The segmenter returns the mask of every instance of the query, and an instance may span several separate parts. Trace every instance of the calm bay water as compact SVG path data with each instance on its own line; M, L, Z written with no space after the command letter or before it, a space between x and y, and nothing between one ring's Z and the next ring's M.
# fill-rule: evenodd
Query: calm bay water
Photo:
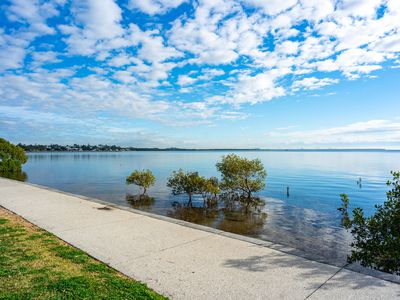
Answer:
M221 151L187 151L165 152L146 152L94 153L31 153L24 169L28 176L28 182L34 183L73 193L101 199L107 201L193 222L298 248L314 255L337 261L344 260L349 249L350 235L340 227L340 215L336 208L340 205L339 193L347 193L350 198L350 208L360 206L368 215L374 211L374 205L385 201L387 188L386 182L390 177L390 170L400 170L400 151L237 151L239 155L251 158L260 158L268 172L266 189L258 194L266 200L266 206L261 210L265 213L246 217L221 211L205 211L199 207L191 210L173 203L186 203L186 196L172 196L166 185L166 181L171 172L180 168L187 171L194 170L205 176L218 176L215 165L222 155L230 153ZM129 201L129 194L135 194L138 190L133 187L125 185L125 179L133 169L152 169L157 179L157 184L148 192L155 200L137 205ZM287 185L290 189L290 195L285 194ZM201 206L203 200L199 199L197 205ZM361 184L356 183L361 177Z

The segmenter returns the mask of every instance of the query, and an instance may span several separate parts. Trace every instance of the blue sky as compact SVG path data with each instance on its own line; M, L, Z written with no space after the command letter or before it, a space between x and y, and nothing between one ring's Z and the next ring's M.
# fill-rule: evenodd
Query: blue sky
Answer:
M0 135L14 142L31 143L87 143L94 144L103 143L145 147L244 148L383 148L400 149L400 2L396 0L266 0L226 1L218 0L196 1L174 0L71 0L40 1L30 0L6 0L1 2L0 21Z

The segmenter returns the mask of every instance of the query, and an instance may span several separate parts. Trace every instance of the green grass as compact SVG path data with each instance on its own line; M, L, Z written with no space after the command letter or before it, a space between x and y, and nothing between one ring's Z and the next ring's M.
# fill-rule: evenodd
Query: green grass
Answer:
M166 299L148 288L144 285L129 278L117 272L113 269L89 256L84 252L67 244L51 234L0 208L0 299Z

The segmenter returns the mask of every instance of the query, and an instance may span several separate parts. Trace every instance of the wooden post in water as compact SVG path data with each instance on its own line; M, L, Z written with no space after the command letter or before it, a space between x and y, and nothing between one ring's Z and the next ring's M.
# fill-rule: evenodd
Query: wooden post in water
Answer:
M288 185L286 191L287 189L287 197L291 196L290 195L289 191L289 187Z

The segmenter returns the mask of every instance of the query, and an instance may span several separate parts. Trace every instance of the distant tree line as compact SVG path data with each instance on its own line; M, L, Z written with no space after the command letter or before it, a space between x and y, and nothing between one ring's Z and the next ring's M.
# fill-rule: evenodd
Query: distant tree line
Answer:
M20 144L16 145L28 152L43 152L48 151L63 152L72 151L70 152L79 151L129 151L131 147L128 148L115 145L105 145L101 144L97 145L81 145L77 144L69 145L64 145L52 144L48 145L36 144Z
M66 152L89 151L105 151L109 152L113 151L117 152L118 151L239 151L268 151L260 149L253 148L245 149L212 149L214 148L206 149L184 148L170 147L166 148L148 147L140 147L128 146L128 147L113 145L102 144L94 145L86 144L88 145L82 144L83 145L77 144L66 145L52 144L47 145L43 144L25 144L19 143L17 146L21 147L24 151L29 152L48 152L52 151L57 152Z
M21 143L16 146L18 146L27 152L78 152L82 151L89 152L87 151L98 152L107 152L130 151L179 151L196 150L192 149L170 148L159 148L153 147L149 148L137 147L126 147L114 145L108 145L104 144L94 145L75 144L67 145L52 144L48 145L38 144L21 144Z

